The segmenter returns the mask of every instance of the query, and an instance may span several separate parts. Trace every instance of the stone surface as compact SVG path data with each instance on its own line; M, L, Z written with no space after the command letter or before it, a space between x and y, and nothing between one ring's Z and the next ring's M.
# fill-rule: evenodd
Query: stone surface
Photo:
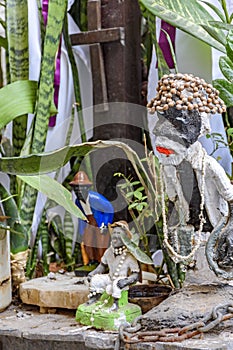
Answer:
M167 299L144 315L142 321L143 326L149 329L157 329L165 327L182 327L198 321L211 312L214 306L230 303L233 303L233 287L229 285L219 284L215 285L188 286L169 296Z
M14 349L21 350L36 350L40 347L44 350L96 350L100 349L117 350L122 350L126 348L122 341L119 346L119 337L118 332L110 331L102 331L89 327L80 325L75 319L75 310L70 310L60 309L50 302L48 311L53 313L42 314L38 312L38 307L24 304L20 307L16 307L12 305L5 311L0 314L0 350ZM207 312L211 311L212 307L227 302L233 302L233 287L229 285L220 284L189 285L173 294L159 305L144 315L142 321L143 326L154 328L168 326L173 327L176 325L181 326L192 323ZM157 342L130 344L130 350L233 350L233 322L229 320L213 331L204 334L201 339L189 339L179 343L167 343ZM47 280L41 277L37 283L42 282L48 287L50 291L54 289L58 293L78 287L74 294L78 294L78 291L83 284L76 285L75 282L80 283L83 279L77 278L70 274L64 275L56 274L57 280ZM32 280L33 286L35 290L35 280Z
M76 309L78 305L82 304L88 300L88 292L89 294L88 286L85 282L86 278L77 277L72 273L61 274L57 273L55 274L51 274L51 278L47 277L43 277L35 279L30 280L21 284L20 287L20 297L23 303L27 304L36 305L41 307L41 312L46 312L46 309L62 308L69 309Z
M126 348L124 344L118 345L118 332L98 331L92 328L84 327L78 324L75 320L75 310L57 310L57 314L39 314L38 307L26 305L16 306L12 304L9 308L0 314L0 349L3 350L15 349L20 350L39 350L37 349L50 350L122 350ZM203 339L192 339L186 340L181 343L160 343L162 342L131 344L130 350L233 350L233 335L232 328L223 330L217 333L210 333L204 334Z
M24 350L38 350L38 348L45 350L63 350L110 349L114 349L115 340L119 335L115 332L99 332L93 329L79 325L75 320L75 311L71 310L58 310L56 314L40 314L38 311L38 307L26 305L19 307L11 305L8 309L0 314L0 349L3 350L11 349Z

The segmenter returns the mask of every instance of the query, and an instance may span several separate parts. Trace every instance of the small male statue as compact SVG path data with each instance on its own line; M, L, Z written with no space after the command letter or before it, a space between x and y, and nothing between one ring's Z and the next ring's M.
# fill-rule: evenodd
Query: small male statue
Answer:
M119 221L114 223L110 227L111 231L111 245L105 252L101 259L101 261L97 268L88 274L88 279L90 282L90 291L88 304L90 305L98 300L104 292L113 297L114 301L110 311L115 311L119 308L118 302L121 296L122 290L128 290L129 286L136 282L139 278L140 267L137 260L128 249L127 249L122 240L122 236L125 235L130 239L133 237L129 229L128 224L124 221Z
M87 222L83 220L79 219L79 228L78 226L79 234L84 238L82 243L86 254L83 254L83 260L87 257L88 261L84 261L84 264L94 264L99 262L104 252L109 245L110 238L108 230L108 224L113 222L114 212L112 204L102 195L96 192L90 190L92 183L84 171L78 171L70 183L70 184L75 193L76 197L77 197L75 203L87 218Z

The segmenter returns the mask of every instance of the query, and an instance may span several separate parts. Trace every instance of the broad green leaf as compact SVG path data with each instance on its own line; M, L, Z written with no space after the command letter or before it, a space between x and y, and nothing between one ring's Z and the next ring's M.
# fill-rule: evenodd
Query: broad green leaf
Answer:
M233 25L228 23L225 23L217 21L209 21L208 24L209 25L219 29L226 30L227 32L231 29L233 28Z
M221 99L225 102L226 106L229 107L233 106L233 84L232 84L226 80L222 79L216 79L213 81L213 85L218 91L219 89Z
M149 264L153 264L153 262L149 256L139 248L137 244L134 243L134 241L129 239L126 234L122 234L121 237L124 244L130 252L136 259L142 263Z
M95 141L71 146L67 146L55 151L40 154L30 155L22 157L15 157L7 158L9 157L0 158L0 171L11 174L26 175L35 175L52 172L66 164L72 157L82 157L88 154L91 150L107 148L108 147L115 147L119 148L124 152L134 168L137 175L148 196L148 201L151 201L152 208L154 208L154 201L157 201L157 197L153 186L145 168L144 167L137 154L134 150L124 143L116 141Z
M208 25L203 24L202 26L206 31L207 33L211 35L212 39L213 38L224 46L226 45L226 35L223 36L222 33L222 31L218 31L217 32L216 27L214 27L210 26L208 22Z
M38 83L36 81L22 80L21 81L17 81L6 86L0 89L0 129L7 125L11 121L17 117L27 113L33 113L34 111Z
M219 66L221 70L221 71L226 79L232 83L233 83L233 63L229 57L225 56L221 56L219 60Z
M227 40L226 49L227 55L231 60L233 63L233 30L230 30L227 36Z
M7 85L0 89L0 129L1 129L17 117L27 113L34 113L35 104L38 84L36 81L22 80ZM56 110L54 104L51 108L50 114Z
M225 47L210 35L201 25L208 25L208 21L213 21L214 19L204 7L196 0L183 1L177 0L139 0L139 3L145 7L152 13L156 16L164 20L174 26L195 37L220 51L225 52ZM219 29L214 30L218 33L219 37L225 38L225 34Z
M40 175L38 176L18 176L21 180L25 182L32 187L41 192L53 200L58 204L64 207L67 211L76 216L80 218L85 219L84 215L83 214L73 201L72 198L71 192L69 191L64 187L56 181L50 177L46 175Z
M220 9L213 4L206 1L200 1L210 7L218 16L221 20L223 22L225 22L225 17L223 13L222 13Z

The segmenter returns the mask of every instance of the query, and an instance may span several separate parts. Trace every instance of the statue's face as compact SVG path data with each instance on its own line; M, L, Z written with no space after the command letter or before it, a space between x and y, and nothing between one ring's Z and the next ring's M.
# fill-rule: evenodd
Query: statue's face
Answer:
M120 227L114 227L112 231L111 239L112 245L115 248L121 247L123 244L122 237L121 239L122 234L125 234L124 230Z
M89 185L75 185L77 186L73 186L73 189L77 198L81 200L81 199L85 199L85 201L87 197L91 186Z
M170 108L163 114L158 114L158 120L156 124L153 132L156 137L156 147L158 147L158 152L161 147L169 150L173 153L177 155L183 152L192 144L197 141L197 140L200 135L201 125L201 120L197 112L195 111L190 112L186 111L179 111L174 108Z

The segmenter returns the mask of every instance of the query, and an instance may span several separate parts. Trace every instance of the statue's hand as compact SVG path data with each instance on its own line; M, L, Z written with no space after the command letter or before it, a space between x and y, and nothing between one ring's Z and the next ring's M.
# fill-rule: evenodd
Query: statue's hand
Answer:
M117 287L121 289L122 289L128 285L130 284L128 278L123 278L125 279L120 279L117 283Z
M103 222L100 227L100 232L101 234L105 234L108 232L108 228L106 225L105 226Z
M90 282L93 276L91 272L87 275L87 280L90 284Z

